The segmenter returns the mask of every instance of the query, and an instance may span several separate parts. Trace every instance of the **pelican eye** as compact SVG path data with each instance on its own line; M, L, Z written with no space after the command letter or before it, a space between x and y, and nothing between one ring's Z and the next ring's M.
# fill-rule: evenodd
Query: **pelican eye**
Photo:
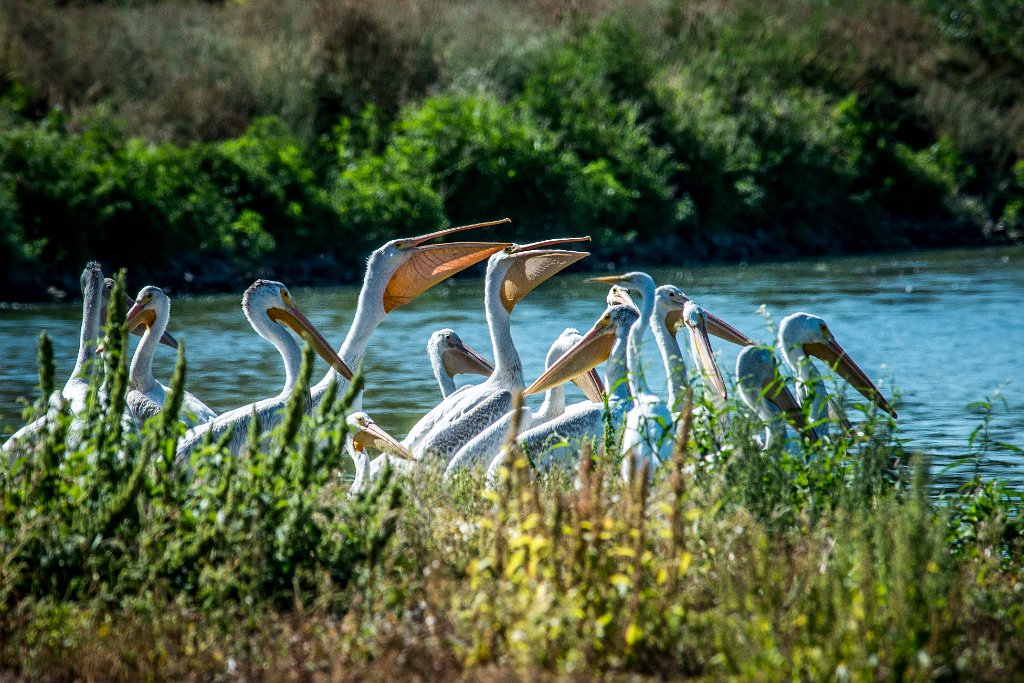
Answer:
M826 340L830 338L830 331L826 324L823 323L818 326L822 335Z
M291 305L292 304L290 293L286 290L281 290L280 295L282 299L286 304Z

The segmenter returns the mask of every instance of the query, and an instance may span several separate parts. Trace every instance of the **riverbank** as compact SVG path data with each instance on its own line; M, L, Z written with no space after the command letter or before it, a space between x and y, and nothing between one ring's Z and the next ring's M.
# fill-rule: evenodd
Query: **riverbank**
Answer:
M433 228L509 215L514 224L495 238L526 240L558 234L593 234L594 262L657 264L783 258L1012 241L1024 230L1024 95L1013 17L947 13L942 2L789 3L778 7L755 2L607 3L587 13L548 3L503 5L501 18L469 2L418 9L396 1L332 10L329 3L247 3L61 7L21 0L6 4L0 112L0 283L6 300L45 300L54 291L75 292L75 277L87 257L180 291L239 291L257 276L272 276L294 284L340 284L358 280L364 255L384 240ZM116 27L117 45L96 41L100 23ZM257 54L271 34L275 58Z

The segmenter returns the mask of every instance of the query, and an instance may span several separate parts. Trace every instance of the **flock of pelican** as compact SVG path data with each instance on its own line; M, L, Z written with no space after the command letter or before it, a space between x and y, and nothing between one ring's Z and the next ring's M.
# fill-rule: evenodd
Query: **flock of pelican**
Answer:
M711 346L710 335L742 347L736 362L737 394L766 425L761 447L771 448L789 435L822 437L843 423L810 357L822 360L872 403L895 418L893 407L836 340L823 319L803 312L787 316L778 328L778 348L796 378L795 396L781 377L774 352L696 304L672 284L657 285L650 275L639 271L587 280L609 288L604 310L586 334L567 327L551 344L544 373L528 386L510 329L513 309L536 287L587 255L570 247L590 240L586 237L555 239L526 244L434 240L464 231L506 223L508 219L452 228L384 244L370 255L352 325L337 352L302 312L285 284L259 279L242 296L242 310L256 333L276 347L284 364L285 382L278 395L217 415L198 398L187 393L179 417L188 428L177 446L177 463L190 468L194 451L203 443L223 441L233 454L241 454L253 419L265 433L283 419L283 409L297 388L302 350L289 329L307 342L331 367L323 379L307 390L306 410L313 410L333 385L346 386L363 359L374 331L391 311L410 302L422 292L486 258L484 309L493 352L493 363L467 346L451 328L432 333L426 348L442 397L400 441L381 429L362 408L362 394L356 396L347 419L346 446L357 470L352 492L362 491L386 464L405 472L420 467L437 468L447 480L464 471L486 472L486 481L494 482L515 443L539 473L575 466L584 443L601 439L609 422L620 436L623 480L653 476L673 452L676 425L691 384L677 334L687 331L690 355L712 406L724 408L728 391ZM82 272L83 314L79 351L74 370L63 388L50 397L48 413L19 430L3 446L4 452L31 447L59 412L82 413L94 374L100 371L100 329L113 285L93 262ZM178 346L167 330L171 301L159 287L146 286L130 304L125 328L142 336L130 365L124 421L135 428L162 411L168 389L153 377L152 361L159 345ZM641 352L649 328L665 365L667 384L665 397L646 382ZM567 406L564 383L574 381L587 399ZM545 392L543 404L534 412L523 406L522 397ZM456 389L454 377L459 374L481 375L484 380ZM372 461L367 450L381 452ZM604 363L603 381L596 368Z

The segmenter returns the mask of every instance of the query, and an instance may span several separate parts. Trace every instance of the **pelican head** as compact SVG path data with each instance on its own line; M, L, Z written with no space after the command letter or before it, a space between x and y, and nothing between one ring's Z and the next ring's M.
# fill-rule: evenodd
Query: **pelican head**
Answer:
M896 419L897 415L893 408L863 371L849 356L835 339L827 324L822 318L807 313L797 312L782 320L779 327L778 338L781 351L796 371L800 372L800 358L795 358L790 354L797 349L800 356L814 356L825 362L867 399Z
M447 374L452 377L461 374L476 374L488 377L494 370L493 364L464 343L456 332L448 327L432 333L427 345L428 353L439 358Z
M736 367L738 390L744 401L755 411L761 397L768 401L784 414L791 423L802 431L807 430L807 422L799 404L780 374L775 356L771 348L763 346L749 346L742 349L737 356Z
M364 290L372 289L375 300L379 295L379 303L385 314L410 302L419 294L449 277L487 258L492 254L508 247L510 243L476 242L458 242L427 244L429 241L462 231L511 222L507 219L454 227L414 237L391 240L373 252L368 259ZM383 291L369 287L373 283L384 284Z
M553 248L565 244L591 240L589 236L583 237L555 239L520 245L510 245L492 255L488 262L488 281L500 275L500 299L506 311L511 313L515 305L531 291L539 285L573 263L589 255L590 253Z
M624 340L630 328L639 319L639 313L633 305L617 304L608 307L587 334L553 364L529 387L523 392L525 396L545 391L593 369L608 359L616 339Z
M635 303L630 296L626 289L618 285L612 285L606 297L606 305L610 306L618 304L626 304L635 306Z
M366 412L355 412L347 415L346 422L350 430L349 434L352 440L353 449L361 453L365 453L366 449L370 448L411 460L413 457L408 450L392 436L376 424Z
M545 368L550 368L560 358L579 342L584 337L574 328L566 328L553 343L549 349L545 362ZM570 379L582 392L588 400L595 402L601 402L605 387L595 367L586 372Z
M85 299L88 300L94 297L101 296L104 280L100 264L95 261L90 261L83 270L80 279L81 290Z
M105 278L103 287L100 314L101 321L105 321L108 316L109 303L110 297L114 287L114 280L111 278ZM160 343L175 349L178 349L178 342L170 333L165 330L159 341ZM143 334L147 328L147 324L140 323L129 329L129 333L139 336ZM126 303L126 308L130 311L135 305L137 300L132 300L130 296L125 295Z
M690 331L691 342L694 354L699 361L703 375L722 400L727 399L727 391L724 380L710 345L708 334L708 317L704 309L689 300L684 306L682 318L685 325Z
M663 285L657 288L655 295L655 305L656 315L660 316L669 332L674 335L687 326L683 318L684 308L690 300L679 288L672 285ZM701 309L704 315L708 334L712 335L741 346L755 345L754 341L731 325L713 314Z
M170 301L162 289L154 286L145 286L139 293L127 314L125 323L129 330L139 326L152 327L157 318L168 319L170 314Z
M344 377L351 380L352 372L332 348L322 335L295 304L289 291L282 283L268 280L258 280L244 292L242 303L243 311L257 333L271 341L264 333L265 326L258 316L262 315L271 321L291 328L295 333L307 340L318 354Z

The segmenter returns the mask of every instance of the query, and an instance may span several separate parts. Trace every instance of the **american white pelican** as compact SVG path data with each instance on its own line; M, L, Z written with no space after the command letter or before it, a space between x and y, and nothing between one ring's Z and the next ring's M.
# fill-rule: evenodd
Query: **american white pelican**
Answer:
M108 311L109 299L115 283L113 279L108 277L104 279L104 288L102 298L102 304L100 314L100 327L106 322L108 315ZM161 344L168 346L174 349L178 349L178 343L170 333L165 330L159 340ZM141 337L145 332L147 328L145 324L141 323L128 331L133 335ZM134 300L129 295L125 294L126 306L126 310L130 309L134 304Z
M458 471L489 463L498 452L505 441L515 418L514 411L510 411L464 445L450 461L444 475L445 479L450 479ZM543 402L536 412L523 407L519 414L519 429L521 433L552 420L565 412L565 394L564 383L547 389ZM545 368L549 368L583 337L575 328L567 328L552 344L546 357ZM592 369L571 380L579 387L589 401L601 402L604 389L596 370Z
M550 240L524 245L512 245L490 256L485 279L485 311L495 359L495 369L491 376L479 384L454 393L425 415L413 428L403 442L419 460L429 455L447 465L448 461L464 444L511 410L513 393L522 391L524 384L522 364L511 337L510 318L514 306L533 289L569 265L585 257L588 253L551 248L559 245L590 240L586 237Z
M507 247L509 243L477 242L458 242L435 244L425 244L430 240L466 230L508 223L509 218L442 230L417 237L392 240L374 251L368 259L366 271L355 314L347 335L338 352L338 356L350 367L358 367L364 356L370 337L389 312L411 301L419 294L449 277ZM332 382L338 381L338 373L333 369L311 389L314 406L318 404ZM361 392L351 407L358 411L361 407Z
M427 344L427 351L435 378L438 382L443 398L447 397L456 391L454 376L460 374L476 374L488 377L494 370L494 365L464 343L458 335L449 327L433 332Z
M405 461L412 463L411 456L397 440L381 428L364 412L356 412L348 415L346 419L348 426L346 437L346 448L355 466L355 477L349 491L350 496L364 492L376 477L366 450L372 448L406 459Z
M802 410L780 374L774 354L770 347L756 346L747 346L740 351L736 361L737 391L741 399L765 423L765 431L760 443L763 450L767 450L786 440L786 425L788 421L801 431L807 427Z
M685 391L689 383L685 364L680 347L676 339L676 334L687 326L684 320L684 308L690 300L683 292L673 285L664 285L657 288L655 294L655 310L651 324L653 334L664 364L668 383L669 406L675 414L681 409ZM720 318L701 309L703 314L707 332L718 337L741 346L754 345L754 341ZM693 355L693 332L691 332L691 355ZM699 368L702 364L697 356L693 356Z
M786 317L779 325L778 342L783 358L797 376L797 393L802 403L811 400L810 415L812 425L819 434L831 432L828 428L829 398L818 371L809 357L814 356L824 361L862 395L894 418L898 416L893 408L867 376L838 343L822 318L806 313L798 312Z
M56 391L49 397L47 414L27 424L15 432L0 448L0 452L7 452L20 442L36 438L38 434L62 412L69 409L76 416L84 411L90 383L94 375L102 370L96 358L99 347L98 342L102 326L106 320L110 295L114 285L114 279L103 277L99 264L91 261L83 271L81 278L83 297L83 316L80 337L80 344L75 366L70 377L62 389ZM160 339L161 343L177 348L177 342L166 332ZM145 329L141 325L130 331L134 334L141 335ZM132 302L126 295L129 307Z
M632 297L639 297L640 316L630 330L627 347L627 368L633 404L626 413L622 447L623 457L621 472L626 484L630 484L637 473L646 469L648 480L652 479L657 468L671 457L674 446L673 416L666 403L649 390L644 373L642 353L642 341L651 320L654 309L656 287L652 278L646 273L636 271L620 275L591 278L588 282L613 284L624 288Z
M254 330L277 348L284 362L286 378L282 391L276 396L226 412L211 421L188 430L177 448L178 463L187 460L191 453L209 434L215 442L228 430L233 430L227 446L233 454L237 454L246 442L250 420L255 416L262 432L266 433L281 421L283 411L295 387L301 364L301 352L299 346L283 327L287 326L307 339L317 353L345 378L351 381L352 373L306 316L299 310L287 288L278 281L257 280L243 295L242 308ZM311 401L307 401L307 410L311 405Z
M152 365L155 350L166 331L170 316L171 301L159 287L147 286L140 291L126 317L125 325L131 330L144 325L145 331L133 357L129 373L129 386L126 401L126 411L139 428L146 420L162 412L166 396L170 389L157 381L153 375ZM194 395L185 391L179 419L190 427L205 423L217 417L216 413Z
M728 395L726 386L710 344L709 334L710 328L709 322L710 316L703 308L691 301L687 301L683 309L683 322L689 331L691 355L703 379L715 398L721 409L724 405Z
M639 311L631 304L613 304L608 307L594 325L573 348L568 351L524 391L524 396L544 391L592 369L605 362L605 383L608 395L607 407L612 427L617 428L622 422L623 414L631 404L626 364L628 334L639 318ZM561 416L521 434L517 441L518 448L525 452L539 472L546 472L555 467L567 468L576 466L579 452L585 442L592 441L600 442L605 428L606 407L604 403L587 401L571 405ZM487 475L488 484L492 485L508 454L503 452L490 463Z
M20 428L2 445L2 452L9 452L21 441L28 443L65 408L69 407L74 414L81 414L85 409L90 382L99 364L95 362L97 343L101 322L102 299L104 291L104 280L100 265L96 262L89 262L81 274L80 282L83 296L80 344L73 371L62 389L54 392L48 399L49 408L46 414Z

